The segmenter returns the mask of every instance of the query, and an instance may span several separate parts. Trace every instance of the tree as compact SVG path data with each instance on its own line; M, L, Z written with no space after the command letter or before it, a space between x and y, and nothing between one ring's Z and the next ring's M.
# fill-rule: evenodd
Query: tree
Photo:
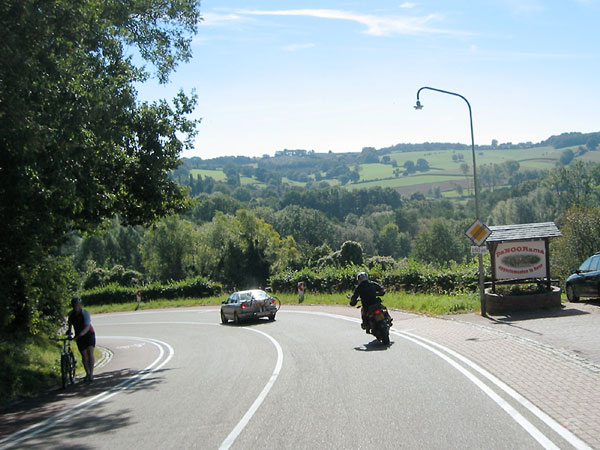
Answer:
M227 287L240 289L257 287L266 285L268 278L271 274L294 265L299 256L293 237L282 238L270 225L247 210L241 209L233 216L217 212L211 223L204 224L200 229L200 235L198 249L196 256L200 274L222 283Z
M560 163L566 166L567 165L573 160L575 156L573 151L571 149L567 149L562 152L559 159Z
M407 173L411 173L415 171L415 163L411 160L407 160L403 165Z
M551 267L553 275L559 276L563 280L587 258L597 252L600 247L600 229L597 225L600 220L600 207L589 207L575 206L568 210L559 224L562 235L562 237L551 240Z
M142 263L151 279L163 283L181 280L198 274L195 263L199 238L196 229L192 223L178 217L174 216L162 220L156 227L148 228L144 236L141 246Z
M428 171L430 169L428 161L422 158L418 158L417 161L415 168L415 170L422 172Z
M410 244L405 234L400 233L398 226L394 223L389 223L384 226L378 235L377 243L380 255L390 256L394 258L406 256L409 252L410 248Z
M135 84L147 80L150 74L124 52L137 47L141 63L150 62L159 80L164 83L176 65L190 57L190 42L199 21L198 0L99 2L92 0L23 0L0 5L0 200L0 318L2 338L35 334L32 324L46 317L35 317L44 288L34 288L36 274L57 251L63 239L70 230L92 231L105 220L119 213L127 224L151 223L161 216L182 210L186 205L186 191L167 176L177 166L179 154L185 146L190 146L197 122L186 118L195 106L195 99L180 92L171 103L163 100L152 104L137 101ZM64 305L69 293L54 293L52 303Z
M314 247L326 243L331 244L331 236L333 233L333 227L331 222L323 212L314 209L301 207L296 205L288 205L274 215L272 224L281 236L292 235L299 246L305 250L309 247Z
M452 261L461 262L463 258L460 244L456 236L453 235L445 220L439 219L433 219L428 227L420 232L413 247L415 259L429 263L434 263L442 266L446 266Z

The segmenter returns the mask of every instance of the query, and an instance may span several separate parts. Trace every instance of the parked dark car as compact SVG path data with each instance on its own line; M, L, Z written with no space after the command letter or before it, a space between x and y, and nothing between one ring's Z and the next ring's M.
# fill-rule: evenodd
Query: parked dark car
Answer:
M570 302L577 302L581 297L596 298L600 298L600 252L597 253L585 260L578 269L574 271L568 278L566 282L566 289L567 297Z
M277 300L265 291L256 289L257 290L250 290L234 292L221 304L221 320L224 325L231 319L237 325L240 321L254 318L267 317L270 321L274 321L278 309Z

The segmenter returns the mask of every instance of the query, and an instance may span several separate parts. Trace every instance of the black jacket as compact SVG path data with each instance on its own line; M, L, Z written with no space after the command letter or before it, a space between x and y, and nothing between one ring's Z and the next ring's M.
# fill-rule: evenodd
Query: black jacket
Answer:
M351 298L350 304L353 306L357 303L359 296L363 306L368 306L381 302L376 298L385 294L385 290L377 283L370 281L362 281L356 288Z

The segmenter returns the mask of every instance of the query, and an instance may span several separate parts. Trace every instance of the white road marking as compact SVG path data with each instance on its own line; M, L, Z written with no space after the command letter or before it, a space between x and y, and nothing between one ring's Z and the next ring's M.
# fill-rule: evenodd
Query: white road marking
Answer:
M171 359L174 353L173 348L168 344L158 340L147 338L115 336L103 336L102 339L128 339L137 340L150 343L156 346L159 350L159 355L153 362L144 369L113 387L74 406L44 420L24 429L14 433L0 440L0 444L4 444L0 449L8 449L64 421L73 417L87 409L103 402L134 385L160 369ZM165 347L167 350L167 354L164 360L157 366L165 354Z
M478 365L462 355L437 343L405 331L399 331L393 330L394 334L408 339L413 338L420 340L425 344L418 345L430 345L438 348L451 355L483 376L523 406L577 449L584 450L592 449L588 445L537 407L532 403L496 377Z
M277 379L281 370L283 362L283 352L281 346L273 337L266 333L256 329L244 327L238 327L241 329L257 333L269 339L276 349L277 353L277 361L272 374L267 383L259 395L239 422L223 442L219 448L221 450L229 449L230 447L249 422L263 402ZM124 323L104 323L103 326L116 325L133 325L166 324L189 325L198 325L221 326L221 324L213 323L190 322L170 321L162 322L146 322Z
M391 333L417 344L437 355L459 371L479 388L504 410L535 439L546 449L559 449L556 445L509 404L470 372L453 360L436 349L441 350L452 356L483 376L490 382L515 400L578 450L592 450L587 444L500 380L472 361L456 352L439 344L406 331L399 330L392 328ZM286 313L310 314L330 317L353 322L360 323L361 319L335 314L310 311L282 311Z
M229 449L235 440L244 429L267 396L275 382L280 372L283 362L283 352L281 346L273 337L268 334L256 329L241 327L244 329L263 335L273 343L277 351L277 362L274 370L270 378L260 394L240 421L225 440L223 442L219 448L221 450L225 450Z

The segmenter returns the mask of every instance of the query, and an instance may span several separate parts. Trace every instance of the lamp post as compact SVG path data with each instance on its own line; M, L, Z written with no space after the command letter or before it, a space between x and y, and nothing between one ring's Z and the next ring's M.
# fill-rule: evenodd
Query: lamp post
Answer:
M424 90L429 90L451 95L458 97L465 101L468 107L470 124L472 150L473 170L474 185L475 205L475 210L476 220L480 220L479 211L479 199L477 179L476 162L473 126L471 105L465 97L457 93L430 87L421 87L417 92L417 98L416 105L413 107L417 110L421 110L423 106L420 101L420 93ZM479 279L479 288L481 311L481 316L487 316L486 312L484 296L484 278L482 257L481 253L478 253Z

